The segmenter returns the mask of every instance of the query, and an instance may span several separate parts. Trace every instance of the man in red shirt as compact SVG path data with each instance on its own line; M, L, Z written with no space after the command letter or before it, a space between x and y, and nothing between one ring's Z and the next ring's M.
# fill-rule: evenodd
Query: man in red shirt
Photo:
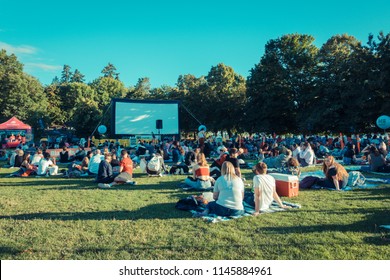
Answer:
M135 180L134 182L132 177L133 169L133 162L130 158L127 151L122 149L121 153L122 159L120 163L120 174L116 177L115 178L113 182L109 184L100 185L99 187L102 188L110 188L115 185L120 184L128 183L132 185L136 184Z

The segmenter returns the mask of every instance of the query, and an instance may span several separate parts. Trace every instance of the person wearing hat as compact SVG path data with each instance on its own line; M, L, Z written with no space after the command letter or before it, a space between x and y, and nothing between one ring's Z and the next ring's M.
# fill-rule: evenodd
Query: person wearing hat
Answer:
M198 133L198 143L201 151L203 154L203 150L205 145L206 134L205 131L205 127L201 127L200 131Z

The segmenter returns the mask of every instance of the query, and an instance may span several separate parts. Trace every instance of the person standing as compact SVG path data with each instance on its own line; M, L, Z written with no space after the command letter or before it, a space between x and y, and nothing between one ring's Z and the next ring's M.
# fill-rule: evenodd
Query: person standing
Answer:
M203 153L204 148L205 144L206 135L205 130L206 130L203 126L198 133L198 144L201 151Z

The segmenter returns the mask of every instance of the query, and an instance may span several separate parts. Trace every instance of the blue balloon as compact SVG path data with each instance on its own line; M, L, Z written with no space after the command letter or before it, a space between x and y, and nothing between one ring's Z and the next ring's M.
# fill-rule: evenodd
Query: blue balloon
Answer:
M377 120L376 123L378 127L385 130L386 129L390 128L390 117L385 115L380 116Z
M104 125L100 125L98 128L98 132L101 134L103 134L107 132L107 127Z

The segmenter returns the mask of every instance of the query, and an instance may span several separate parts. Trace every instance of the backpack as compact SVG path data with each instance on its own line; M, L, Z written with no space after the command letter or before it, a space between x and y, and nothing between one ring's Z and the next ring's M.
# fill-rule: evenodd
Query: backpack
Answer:
M366 179L362 173L358 171L352 171L347 174L349 174L347 186L352 187L359 187L364 185L366 180Z
M148 162L147 166L148 170L157 172L160 171L161 167L160 161L158 157L156 156L155 156Z
M203 211L208 203L208 201L202 196L204 195L193 195L185 198L181 199L176 203L175 208L186 211L192 210Z

